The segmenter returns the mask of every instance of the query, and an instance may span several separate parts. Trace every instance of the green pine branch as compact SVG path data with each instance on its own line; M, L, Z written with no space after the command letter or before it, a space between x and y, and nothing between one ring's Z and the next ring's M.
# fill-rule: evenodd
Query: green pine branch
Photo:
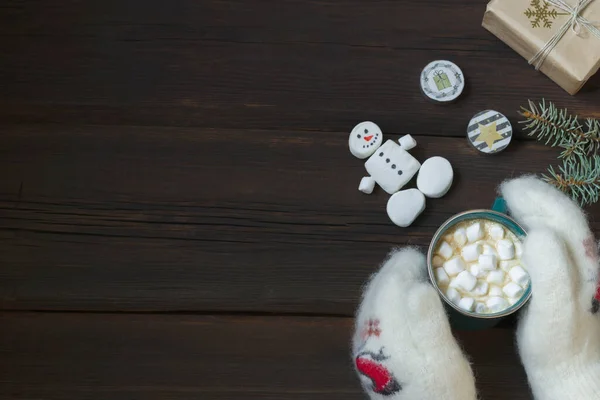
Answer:
M548 174L542 176L545 181L552 184L567 194L582 206L597 202L600 198L600 148L600 121L590 118L585 119L583 123L574 115L569 114L566 109L559 109L552 103L543 101L537 105L530 100L528 108L521 108L521 114L525 119L522 123L529 136L534 136L539 140L550 146L564 148L559 157L564 160L557 170L551 165L548 169Z
M525 121L520 122L525 125L524 130L527 131L529 136L536 136L538 141L542 141L554 147L557 146L564 149L560 155L560 158L569 158L576 155L583 157L592 155L596 153L600 150L600 121L589 118L585 120L585 124L582 125L576 115L570 115L566 109L559 109L551 102L547 104L544 100L537 105L529 100L529 108L522 108L521 115L525 117Z
M589 157L584 157L578 156L565 159L557 172L551 165L548 169L549 175L543 175L543 179L547 182L555 186L567 194L582 206L594 203L598 201L600 197L600 155L596 155Z

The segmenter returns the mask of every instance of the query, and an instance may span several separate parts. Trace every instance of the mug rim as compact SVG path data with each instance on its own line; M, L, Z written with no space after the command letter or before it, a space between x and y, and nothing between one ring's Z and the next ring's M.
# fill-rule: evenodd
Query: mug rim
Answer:
M504 223L501 224L518 237L523 237L527 236L527 232L516 220L504 213L488 209L475 209L462 212L454 215L444 222L436 231L431 240L427 255L427 264L429 276L432 284L438 292L445 303L460 313L466 316L478 319L493 319L502 318L512 314L521 309L524 305L528 303L532 295L531 282L529 284L524 295L518 302L504 310L493 314L478 314L474 312L467 311L462 309L449 300L438 285L434 273L434 269L432 263L434 248L434 244L449 227L449 225L457 219L466 215L480 213L492 214L504 220L508 220L519 228L520 228L524 235L517 234Z

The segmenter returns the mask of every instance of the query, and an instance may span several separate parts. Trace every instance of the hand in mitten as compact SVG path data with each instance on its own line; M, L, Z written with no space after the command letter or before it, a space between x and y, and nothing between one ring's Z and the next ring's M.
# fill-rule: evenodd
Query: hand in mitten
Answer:
M583 213L576 204L555 188L532 177L524 177L502 184L501 191L514 218L523 224L529 233L524 245L523 260L531 275L533 295L519 322L517 333L519 351L536 400L600 400L600 314L598 310L600 295L598 288L598 249Z
M366 289L358 311L352 349L356 370L364 387L371 399L426 400L475 400L476 394L473 375L469 364L453 336L438 293L427 281L425 257L414 249L405 249L392 254L378 273L373 276Z

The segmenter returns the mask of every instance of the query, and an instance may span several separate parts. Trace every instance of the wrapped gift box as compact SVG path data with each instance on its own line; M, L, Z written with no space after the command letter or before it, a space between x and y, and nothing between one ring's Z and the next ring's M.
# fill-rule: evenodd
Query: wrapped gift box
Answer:
M483 21L483 26L512 48L569 93L576 94L590 77L594 75L600 67L600 0L492 0L488 5ZM585 6L580 12L578 6Z

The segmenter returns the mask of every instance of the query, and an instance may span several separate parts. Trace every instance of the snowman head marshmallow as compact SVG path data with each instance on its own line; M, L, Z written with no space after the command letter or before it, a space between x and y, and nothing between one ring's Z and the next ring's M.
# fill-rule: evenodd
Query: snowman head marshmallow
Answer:
M354 127L349 136L349 148L351 153L357 158L362 159L369 157L380 147L383 141L383 134L380 128L375 123L368 121L360 123Z

